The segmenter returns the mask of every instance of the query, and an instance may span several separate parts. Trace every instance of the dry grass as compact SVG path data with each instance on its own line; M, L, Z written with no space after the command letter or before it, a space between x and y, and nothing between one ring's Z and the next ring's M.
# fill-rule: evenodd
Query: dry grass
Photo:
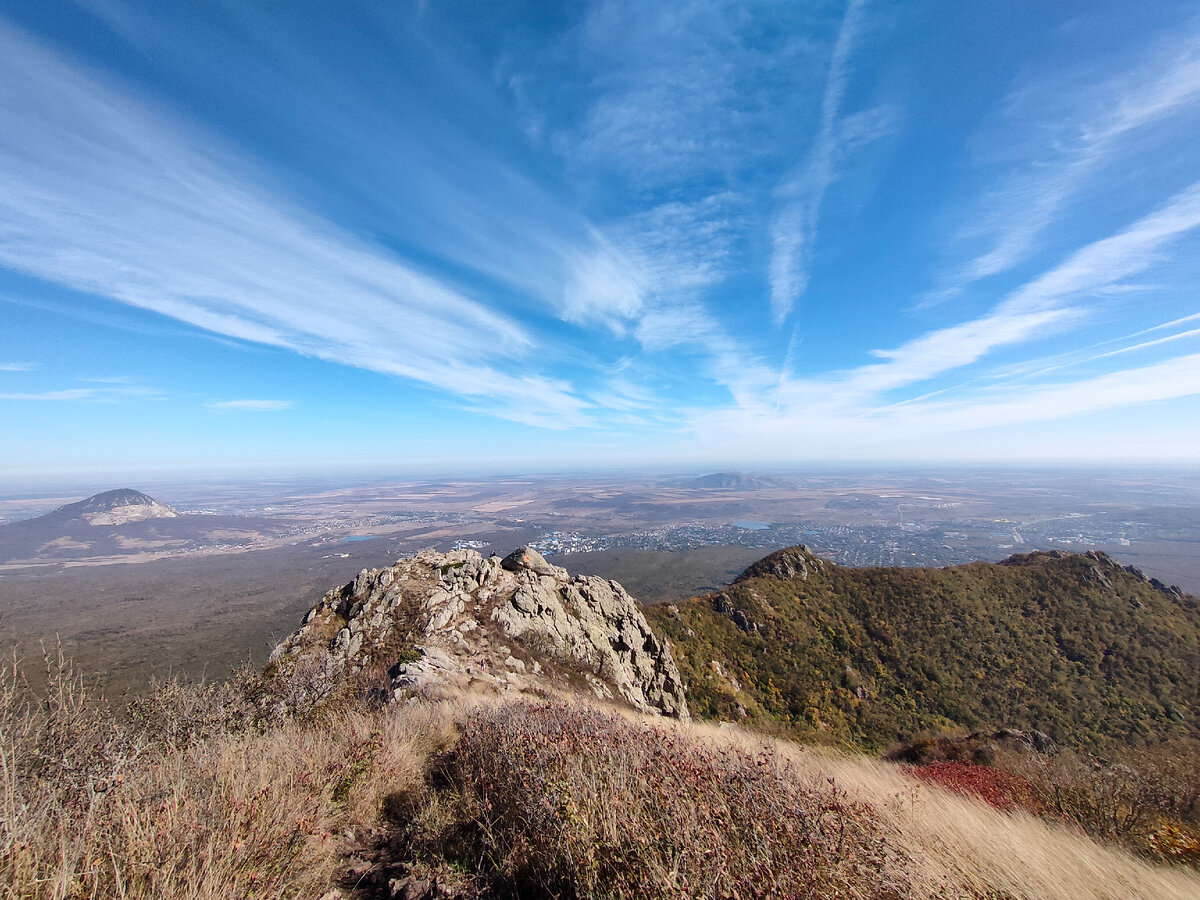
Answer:
M239 706L232 733L211 721L190 742L182 739L196 722L197 702L180 703L186 726L155 735L118 722L86 698L81 681L65 666L49 671L48 690L40 700L26 691L14 666L6 668L0 700L0 766L3 818L0 822L0 898L274 898L320 896L334 880L345 851L344 830L379 818L379 798L422 781L428 756L452 738L454 713L434 706L383 717L354 712L329 713L320 724L287 720L264 731L247 728ZM167 687L167 696L188 697L188 688ZM203 699L212 690L200 685L194 692Z
M853 797L878 809L888 832L912 862L911 877L926 895L1008 897L1035 900L1074 900L1084 897L1100 900L1194 900L1200 896L1200 875L1192 870L1154 865L1116 847L1104 846L1073 830L1019 812L1008 814L977 801L915 781L894 765L780 744L780 751L797 760L809 771L830 775Z
M0 693L0 898L319 898L334 886L347 898L393 897L406 884L457 898L895 898L1200 898L1200 877L1193 870L1155 866L1055 825L921 785L894 766L750 736L735 729L680 725L572 702L464 699L378 710L345 695L304 716L288 714L285 685L265 688L260 678L225 686L164 685L125 722L89 702L80 680L59 656L49 656L45 683L32 693L14 666L4 669Z
M488 896L632 898L715 897L895 898L908 895L902 861L892 852L871 808L848 798L836 785L808 776L777 754L730 747L717 752L692 740L685 731L664 729L577 704L523 702L479 708L466 718L459 741L438 767L455 812L447 824L467 853L459 859L479 871Z

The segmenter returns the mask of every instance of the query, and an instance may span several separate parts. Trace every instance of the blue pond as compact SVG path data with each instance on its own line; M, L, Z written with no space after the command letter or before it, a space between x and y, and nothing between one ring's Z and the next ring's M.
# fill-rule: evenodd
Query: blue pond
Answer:
M735 521L730 523L735 527L747 530L760 531L769 529L770 525L767 523L745 520L740 521Z
M379 536L363 535L361 536L348 536L341 539L341 543L354 542L360 542L374 540L378 539Z

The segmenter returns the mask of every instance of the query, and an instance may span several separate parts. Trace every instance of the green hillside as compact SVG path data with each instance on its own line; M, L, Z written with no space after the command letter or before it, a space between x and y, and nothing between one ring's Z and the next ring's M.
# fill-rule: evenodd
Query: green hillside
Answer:
M994 564L982 562L947 568L845 568L815 557L803 546L780 551L753 565L726 591L647 611L652 623L671 639L693 714L782 727L826 740L877 749L931 730L1009 726L1043 731L1061 743L1098 749L1115 742L1136 744L1165 737L1200 737L1200 601L1125 568L1103 554L1032 553Z

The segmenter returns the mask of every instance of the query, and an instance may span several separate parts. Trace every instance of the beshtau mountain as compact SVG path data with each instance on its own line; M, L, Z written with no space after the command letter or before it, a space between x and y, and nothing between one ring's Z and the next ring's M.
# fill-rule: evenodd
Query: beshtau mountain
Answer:
M62 506L42 516L23 522L27 525L71 525L84 524L93 526L118 525L149 519L172 518L178 517L179 513L169 506L161 503L145 494L131 488L122 488L102 492L80 501Z
M179 517L180 513L174 509L137 490L126 488L121 488L101 492L81 500L64 505L36 517L0 524L0 529L38 531L71 529L86 526L112 526L153 519Z
M43 564L98 557L119 558L155 550L169 550L208 541L210 533L225 528L245 530L270 528L271 524L257 516L203 515L179 511L142 492L127 487L99 493L79 501L64 505L43 515L0 525L0 563Z
M0 525L0 563L21 560L62 560L83 556L117 554L129 551L121 545L123 536L141 537L155 533L156 525L172 521L177 523L176 532L191 520L169 506L133 489L123 488L99 493L85 499L62 506L41 516Z

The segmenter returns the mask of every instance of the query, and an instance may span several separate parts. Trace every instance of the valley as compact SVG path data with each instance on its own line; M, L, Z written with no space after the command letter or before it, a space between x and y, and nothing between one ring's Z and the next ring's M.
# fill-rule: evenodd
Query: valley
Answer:
M380 567L422 548L468 547L501 554L527 543L570 571L616 579L643 603L673 602L720 589L771 550L803 543L825 558L846 566L947 566L979 559L996 561L1031 549L1102 550L1194 595L1200 586L1200 478L1185 472L818 472L751 476L723 472L700 476L624 473L339 484L331 480L243 483L153 484L147 493L179 514L112 525L32 521L76 498L9 494L0 504L0 636L27 656L56 639L115 695L141 689L150 674L222 677L237 663L258 663L321 593L365 568Z

